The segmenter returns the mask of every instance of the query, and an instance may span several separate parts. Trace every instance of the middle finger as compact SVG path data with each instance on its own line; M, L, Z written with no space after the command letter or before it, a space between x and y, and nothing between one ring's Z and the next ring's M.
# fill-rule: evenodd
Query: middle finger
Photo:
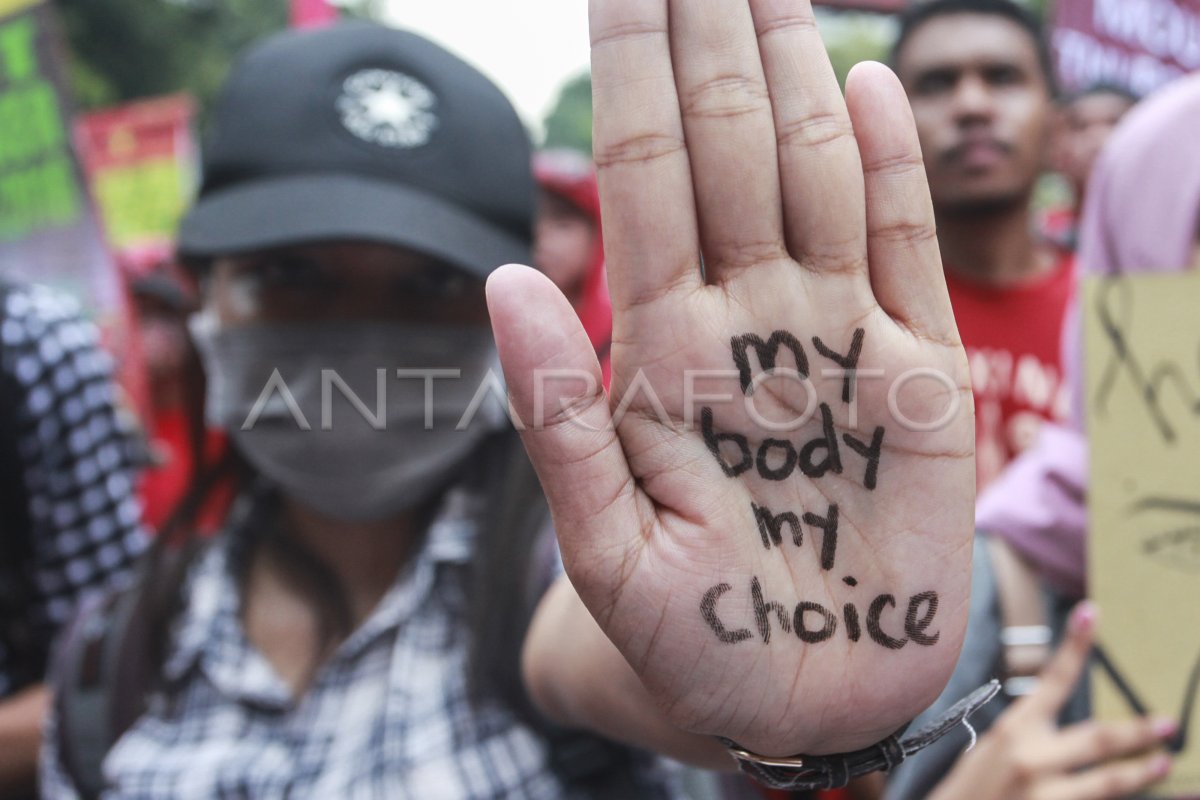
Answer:
M696 198L706 275L709 282L726 280L747 267L788 257L784 243L779 178L771 104L747 0L670 0L671 50Z
M850 273L865 282L867 274L865 192L861 159L850 118L808 0L749 0L773 104L778 142L787 243L795 258L818 273Z

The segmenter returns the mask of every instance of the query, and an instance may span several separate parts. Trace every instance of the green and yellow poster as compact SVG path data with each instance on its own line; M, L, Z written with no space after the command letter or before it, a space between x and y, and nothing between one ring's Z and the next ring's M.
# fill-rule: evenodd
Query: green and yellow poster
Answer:
M80 155L111 248L118 252L148 244L168 243L174 238L177 226L192 197L197 170L195 148L191 131L194 105L190 97L181 94L142 100L80 116L76 126Z
M71 294L80 301L86 313L105 328L110 341L121 335L124 305L117 277L90 204L72 144L71 105L65 82L65 54L51 6L48 2L18 2L0 0L0 275L45 284Z

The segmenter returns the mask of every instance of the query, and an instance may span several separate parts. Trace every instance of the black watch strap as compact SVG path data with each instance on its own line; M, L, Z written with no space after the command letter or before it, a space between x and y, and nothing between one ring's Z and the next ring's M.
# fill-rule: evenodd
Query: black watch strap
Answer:
M893 769L907 758L935 742L966 721L976 711L992 699L1000 690L999 681L992 681L957 703L943 714L906 736L904 728L877 744L853 752L819 756L797 756L775 759L753 755L726 738L719 739L731 752L743 772L767 787L792 791L806 791L842 788L853 779L872 772Z

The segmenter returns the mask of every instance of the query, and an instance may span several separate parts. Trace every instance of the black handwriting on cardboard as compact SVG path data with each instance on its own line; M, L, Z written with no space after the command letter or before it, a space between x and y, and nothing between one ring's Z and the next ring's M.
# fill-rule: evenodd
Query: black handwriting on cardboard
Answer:
M1200 571L1200 502L1187 498L1152 495L1143 497L1129 507L1130 525L1137 528L1142 540L1142 552L1150 559L1173 570L1194 574ZM1151 528L1152 533L1141 533L1148 525L1142 518L1147 513L1156 518L1162 514L1168 515L1173 521L1169 526ZM1185 522L1177 522L1181 517Z
M1186 751L1189 740L1190 726L1200 684L1200 657L1196 658L1186 683L1180 713L1178 717L1179 728L1176 734L1165 743L1167 751L1175 755ZM1131 680L1118 669L1113 659L1102 645L1098 643L1093 647L1092 656L1108 676L1120 695L1135 714L1147 718L1151 712L1139 694L1134 688Z
M1135 353L1131 344L1131 330L1135 314L1135 287L1126 276L1118 276L1101 280L1096 292L1094 312L1108 346L1107 357L1093 399L1097 413L1107 413L1110 400L1121 376L1126 376L1164 441L1174 443L1178 436L1176 429L1178 421L1170 419L1161 402L1165 388L1172 386L1193 414L1200 415L1200 395L1180 364L1168 357L1147 363Z

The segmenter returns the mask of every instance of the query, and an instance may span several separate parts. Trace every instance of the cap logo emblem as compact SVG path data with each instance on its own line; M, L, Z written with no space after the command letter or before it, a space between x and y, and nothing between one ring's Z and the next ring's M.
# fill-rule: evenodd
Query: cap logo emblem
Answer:
M337 109L344 127L359 139L389 148L410 149L426 145L439 124L433 111L438 98L424 84L409 75L387 69L367 69L354 73L344 81L341 94L337 102Z

